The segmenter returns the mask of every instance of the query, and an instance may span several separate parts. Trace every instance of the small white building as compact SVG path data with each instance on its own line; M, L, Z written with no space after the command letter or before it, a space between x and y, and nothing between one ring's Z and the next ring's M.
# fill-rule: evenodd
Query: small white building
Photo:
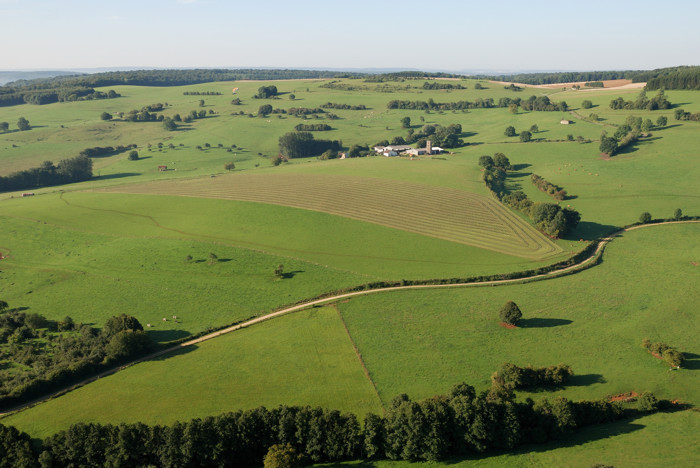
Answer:
M574 122L570 121L572 120L562 119L560 122L560 124L564 125L568 125Z

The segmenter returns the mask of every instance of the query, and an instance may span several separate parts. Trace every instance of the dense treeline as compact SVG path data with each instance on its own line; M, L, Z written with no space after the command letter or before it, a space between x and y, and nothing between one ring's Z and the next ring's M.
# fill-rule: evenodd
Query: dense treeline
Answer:
M694 113L688 112L683 109L675 109L674 114L675 120L696 121L700 121L700 113Z
M258 93L253 98L260 99L266 99L276 97L278 93L277 87L273 85L266 86L262 86L258 88Z
M284 135L279 138L279 150L280 154L287 158L298 158L302 157L319 156L327 150L338 151L342 149L342 142L337 140L316 140L310 132L291 132Z
M700 90L700 66L682 66L676 67L661 69L640 73L635 79L635 81L642 82L646 82L646 90L670 89Z
M533 173L531 176L531 180L534 185L541 191L546 193L550 195L554 198L558 200L565 200L567 196L567 192L562 188L549 182L545 179L538 175Z
M625 123L619 126L613 135L609 136L604 132L601 136L600 151L611 157L626 147L636 144L639 139L652 129L665 126L667 122L666 116L661 116L656 120L656 125L649 119L643 119L640 117L628 116Z
M567 365L561 364L540 368L534 368L530 366L523 368L517 366L511 363L505 363L492 375L492 382L494 386L499 386L511 389L524 389L542 387L548 387L564 385L573 375L572 369Z
M558 204L532 202L523 191L508 193L505 188L505 180L508 172L512 167L507 157L501 153L496 153L493 158L487 155L480 157L478 164L484 168L483 179L487 186L496 197L505 204L519 210L529 216L538 229L549 236L559 238L574 230L580 221L580 215L577 211L567 207L562 209Z
M6 87L0 87L0 107L7 106L12 106L26 103L30 104L41 105L59 102L64 102L84 100L110 99L121 96L113 90L106 92L97 91L93 88L79 87L67 87L52 89L43 89L33 90L17 89Z
M36 313L26 313L16 308L0 312L0 360L3 364L0 370L0 407L5 409L64 387L77 380L92 375L117 363L132 359L151 350L154 344L136 318L124 314L109 318L100 332L88 325L75 324L69 316L57 322L51 321ZM0 301L0 305L5 305L4 301Z
M497 75L493 76L479 75L477 78L499 81L516 82L535 85L577 82L588 82L621 79L632 79L642 72L638 71L633 71L600 71L580 72L526 73L507 75Z
M323 114L327 112L321 108L311 108L295 107L287 109L286 114L299 117L303 116L315 114Z
M58 165L54 165L51 161L45 161L38 167L16 172L4 177L0 176L0 192L15 191L79 182L89 180L92 176L92 162L89 157L83 155L73 158L65 159L60 161Z
M392 144L416 144L417 148L425 147L429 139L433 146L445 148L456 148L464 145L464 141L459 137L462 132L462 128L461 124L451 124L447 126L426 124L416 131L412 128L408 130L408 135L404 143L396 138Z
M128 149L136 148L138 146L135 144L130 144L125 146L123 145L119 145L115 147L108 146L106 147L97 147L87 148L79 152L79 156L94 157L100 157L122 152Z
M272 80L318 78L339 78L359 76L365 76L357 73L314 70L258 69L181 69L179 70L140 70L107 72L82 75L62 76L42 79L14 81L6 86L16 88L39 89L54 88L64 86L72 86L99 87L121 85L156 86L176 86L221 81L248 80Z
M365 110L367 109L365 105L356 105L344 104L328 102L319 107L326 109L330 108L334 109L351 110Z
M650 99L646 96L646 91L642 90L635 101L625 101L622 97L612 100L609 105L611 109L617 110L624 109L629 110L633 109L648 110L670 109L672 105L665 96L663 88L658 91L657 95Z
M320 123L318 124L299 124L294 127L296 131L328 131L333 129L329 124Z
M434 78L463 78L463 75L440 72L405 71L400 72L396 72L377 74L370 74L369 76L365 75L365 82L378 82L393 81L416 80Z
M417 461L422 460L437 461L453 456L468 456L492 450L512 449L520 445L564 439L581 427L615 421L627 416L656 411L660 402L651 394L642 395L636 409L624 410L620 403L611 403L603 400L574 402L564 398L516 401L513 393L499 386L478 394L472 386L463 383L454 386L448 394L415 401L402 394L394 398L384 416L368 413L362 426L354 415L316 407L280 406L274 409L258 408L162 426L137 423L114 425L80 423L32 445L29 436L12 428L0 426L0 446L5 449L5 460L13 466L123 466L213 467L260 466L270 446L288 444L312 463L380 459Z
M436 111L459 110L464 110L480 108L508 107L514 104L528 111L564 111L568 110L568 105L564 101L557 103L552 102L547 96L530 96L528 99L503 97L499 99L498 104L491 98L479 98L474 101L462 101L442 103L435 102L432 98L427 101L392 100L387 103L387 109L435 110Z

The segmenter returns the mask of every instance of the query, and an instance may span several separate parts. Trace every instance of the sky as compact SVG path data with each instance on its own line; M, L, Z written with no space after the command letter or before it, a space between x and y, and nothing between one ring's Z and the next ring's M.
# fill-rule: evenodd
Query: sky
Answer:
M335 0L117 0L0 0L0 70L114 68L183 68L198 67L239 68L252 67L346 69L387 68L456 71L606 70L649 69L679 65L700 65L700 0L635 1L617 0L550 1L438 0L356 0L343 2Z

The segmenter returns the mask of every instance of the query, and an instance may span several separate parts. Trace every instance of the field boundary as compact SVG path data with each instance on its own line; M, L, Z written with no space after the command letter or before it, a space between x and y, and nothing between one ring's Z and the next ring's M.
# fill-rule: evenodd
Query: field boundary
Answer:
M700 219L694 219L685 220L652 222L648 224L638 224L625 227L597 241L596 247L591 254L570 266L524 277L481 281L477 279L466 282L459 282L444 284L424 284L394 285L388 286L380 285L370 289L362 289L304 301L292 306L288 306L273 312L232 325L204 335L160 350L118 367L107 370L63 389L27 403L12 408L0 413L0 418L70 392L103 377L111 375L139 363L153 359L244 328L295 312L353 297L392 291L446 288L498 286L513 284L520 284L556 278L580 272L597 264L603 253L607 244L623 233L643 228L673 224L695 224L700 223Z

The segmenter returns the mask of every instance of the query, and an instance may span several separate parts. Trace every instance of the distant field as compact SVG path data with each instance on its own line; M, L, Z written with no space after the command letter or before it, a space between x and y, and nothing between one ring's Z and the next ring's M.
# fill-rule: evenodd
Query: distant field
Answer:
M265 175L237 174L208 179L200 179L122 186L108 190L132 193L172 195L230 199L276 204L328 213L377 224L525 258L540 260L561 252L561 248L491 198L458 190L376 178L293 174L271 174Z

